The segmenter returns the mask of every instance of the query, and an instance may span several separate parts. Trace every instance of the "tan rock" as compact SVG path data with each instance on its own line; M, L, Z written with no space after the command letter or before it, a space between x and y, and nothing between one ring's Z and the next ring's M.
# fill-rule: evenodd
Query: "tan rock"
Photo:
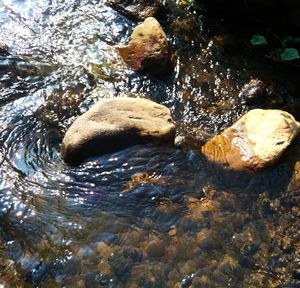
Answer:
M177 232L176 226L174 225L173 224L170 228L169 233L168 231L168 235L172 237L176 236Z
M113 251L113 249L108 245L104 242L103 243L102 241L97 243L97 251L98 251L101 258L102 259L107 260L111 255Z
M166 35L163 30L159 23L156 19L152 17L148 17L142 24L136 26L131 36L131 40L127 46L121 47L118 48L120 54L125 62L131 66L134 70L142 72L147 72L152 74L156 76L160 76L164 74L169 70L171 61L171 53L169 45L167 39Z
M103 99L98 102L88 111L79 117L71 126L66 133L63 140L61 153L64 160L69 163L76 164L89 157L119 150L135 144L150 143L159 144L169 142L174 142L175 134L175 126L172 119L170 111L167 107L146 99L139 98L119 97L121 98Z
M223 133L214 137L202 147L202 151L209 160L228 166L235 169L245 169L256 170L268 166L276 161L290 144L299 131L299 123L295 120L293 116L286 112L279 110L271 110L255 109L248 112L229 128L225 129Z

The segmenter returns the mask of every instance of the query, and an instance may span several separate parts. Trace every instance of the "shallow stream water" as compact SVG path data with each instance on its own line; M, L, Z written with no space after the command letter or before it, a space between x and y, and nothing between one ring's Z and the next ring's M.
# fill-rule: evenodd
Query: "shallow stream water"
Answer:
M269 107L281 107L293 113L299 120L297 95L299 91L298 74L284 64L258 61L252 50L230 33L234 30L221 19L212 25L207 16L170 3L165 7L166 14L161 21L174 51L174 72L165 79L158 79L132 72L121 60L114 47L128 42L131 32L137 23L116 12L100 0L65 1L61 0L0 0L0 41L9 47L11 56L0 56L0 287L272 287L300 287L299 178L294 164L300 158L297 144L275 167L256 174L228 171L209 162L195 149L137 146L115 153L91 159L78 167L69 167L60 158L60 143L65 131L74 120L100 98L121 96L146 97L170 107L180 135L191 135L195 142L201 143L231 124L250 107L238 96L241 87L255 77L277 84L282 95L271 103L263 104Z

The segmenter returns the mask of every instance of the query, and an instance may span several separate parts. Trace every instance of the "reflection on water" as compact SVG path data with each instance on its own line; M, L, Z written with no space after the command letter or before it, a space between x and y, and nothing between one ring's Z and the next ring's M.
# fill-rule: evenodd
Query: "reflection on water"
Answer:
M299 246L298 219L300 215L296 173L292 176L292 161L283 161L276 167L256 175L223 170L208 162L196 152L179 150L174 148L137 146L112 154L92 159L78 167L70 167L64 164L59 155L61 138L76 116L84 112L99 98L127 95L148 97L171 108L180 133L204 139L228 126L248 108L237 95L240 87L256 75L250 62L248 70L241 66L241 56L228 57L224 51L225 40L221 36L208 35L199 15L169 5L165 26L175 53L174 73L163 81L131 72L120 60L113 47L127 42L135 23L104 5L103 1L85 1L2 0L0 8L0 42L9 45L11 56L0 56L0 282L3 287L263 287L299 287ZM181 23L192 23L198 29L192 38L183 33L192 32ZM260 72L268 79L268 72Z

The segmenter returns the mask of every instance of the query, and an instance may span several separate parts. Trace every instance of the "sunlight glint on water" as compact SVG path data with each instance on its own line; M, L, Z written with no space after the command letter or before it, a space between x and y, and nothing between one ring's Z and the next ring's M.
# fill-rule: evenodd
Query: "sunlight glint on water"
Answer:
M195 152L166 147L135 146L116 153L95 158L77 167L67 166L60 157L60 143L64 132L77 116L85 111L99 98L125 96L143 96L167 105L172 111L180 131L193 134L202 139L227 127L246 110L237 97L240 84L248 81L248 75L233 64L223 61L215 42L204 39L193 55L180 47L179 35L168 35L175 50L176 61L175 72L164 81L135 73L123 64L113 46L127 44L135 23L104 5L103 1L32 1L0 0L0 41L8 45L12 56L0 56L0 264L0 286L15 287L173 287L180 282L182 288L193 282L194 287L237 287L261 281L279 281L280 277L272 270L282 260L268 258L269 237L272 231L270 216L281 192L286 191L291 174L284 164L256 176L225 171L207 162Z

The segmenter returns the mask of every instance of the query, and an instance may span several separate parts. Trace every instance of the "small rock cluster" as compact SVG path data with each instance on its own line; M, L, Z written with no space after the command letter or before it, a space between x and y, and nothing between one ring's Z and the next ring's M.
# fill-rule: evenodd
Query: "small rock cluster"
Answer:
M62 155L67 163L78 163L91 156L115 151L133 145L144 143L174 143L175 135L175 126L168 108L146 99L123 97L111 99L102 99L93 107L74 122L64 136L62 150ZM240 169L257 170L267 167L277 161L299 132L300 124L289 113L279 110L252 109L221 134L216 136L203 145L202 152L209 160L233 169Z
M93 107L74 122L64 136L62 148L62 156L65 161L72 164L79 163L88 157L118 150L133 145L144 143L174 143L175 137L175 127L170 110L166 107L145 99L124 97L112 99L102 99ZM206 156L208 160L231 169L243 169L255 171L267 167L277 161L299 132L299 124L292 115L281 110L272 109L268 110L254 109L247 113L230 127L204 144L200 150ZM149 73L155 76L165 75L171 64L171 50L165 33L157 20L153 17L149 17L134 29L129 44L123 47L118 47L120 54L126 63L135 71ZM240 95L246 102L255 102L269 93L267 88L263 82L258 80L252 80L242 88Z

